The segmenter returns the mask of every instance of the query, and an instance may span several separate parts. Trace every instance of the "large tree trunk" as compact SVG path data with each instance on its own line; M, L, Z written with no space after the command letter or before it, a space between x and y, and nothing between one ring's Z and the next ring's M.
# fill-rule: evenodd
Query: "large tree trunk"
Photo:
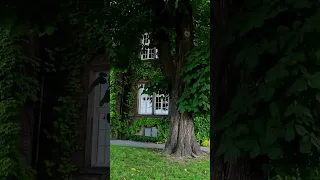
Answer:
M200 147L197 142L194 131L194 125L192 117L187 113L183 113L179 112L178 107L177 101L181 94L183 90L181 80L177 80L176 85L173 86L170 95L170 105L169 103L170 111L170 118L169 131L167 141L165 147L164 152L168 154L174 154L176 158L189 157L187 156L197 157L201 155L201 151Z
M197 143L194 131L194 125L191 113L184 113L179 111L177 102L184 90L185 86L182 78L179 74L184 65L186 60L185 53L191 50L194 46L193 41L194 37L193 32L194 34L192 12L191 6L189 0L181 0L179 3L179 7L176 11L175 21L176 41L176 56L172 59L171 54L170 43L168 33L162 30L158 33L158 38L160 39L159 52L160 61L162 62L164 72L169 81L169 93L170 97L169 112L169 116L170 120L168 138L165 147L164 152L168 154L174 154L177 158L190 157L197 157L201 155L201 150L199 144ZM159 3L157 7L157 15L166 18L162 11L165 7L163 0L158 0Z
M241 8L242 1L214 0L211 4L214 11L212 14L211 39L211 53L211 67L212 81L211 88L213 92L213 97L211 101L212 105L212 110L211 117L214 119L211 122L211 128L213 129L217 121L220 121L222 117L226 112L237 90L237 88L240 82L239 74L239 70L233 65L236 58L236 54L234 50L235 47L221 47L226 36L228 22L234 17L236 10ZM260 157L255 159L251 159L248 157L240 159L235 159L232 161L225 163L222 156L217 156L215 152L218 148L220 140L220 136L212 130L211 133L211 154L210 159L211 163L210 170L210 179L219 180L263 180L262 164L266 162L267 159Z

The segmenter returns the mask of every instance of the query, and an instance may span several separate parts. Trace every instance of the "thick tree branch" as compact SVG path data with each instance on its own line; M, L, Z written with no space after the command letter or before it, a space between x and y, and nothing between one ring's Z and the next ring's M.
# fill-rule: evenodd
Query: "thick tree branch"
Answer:
M163 71L165 75L169 80L172 74L173 68L173 66L171 52L171 47L170 43L169 32L165 30L166 26L166 24L162 23L167 16L166 13L168 12L164 9L166 8L165 2L162 0L157 0L156 2L157 6L154 7L156 8L155 10L157 18L160 21L156 21L161 23L160 26L165 27L157 31L158 32L154 35L159 39L158 49L159 55L159 59L163 66Z

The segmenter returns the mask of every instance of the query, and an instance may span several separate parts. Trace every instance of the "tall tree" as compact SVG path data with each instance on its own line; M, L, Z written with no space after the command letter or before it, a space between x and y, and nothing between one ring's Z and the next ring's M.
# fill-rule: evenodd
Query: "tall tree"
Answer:
M165 153L172 154L179 158L188 156L197 157L202 154L198 143L197 143L194 131L193 115L194 111L187 111L182 109L179 102L187 88L186 83L180 72L186 67L187 59L186 54L194 48L195 40L195 31L193 15L194 11L191 0L168 1L158 0L155 7L156 19L158 26L157 30L155 33L155 37L158 41L159 54L159 58L163 66L163 71L167 80L170 98L169 111L170 124L169 125L169 132L164 151ZM175 36L174 43L170 43L170 32L174 32ZM170 50L174 47L174 55Z

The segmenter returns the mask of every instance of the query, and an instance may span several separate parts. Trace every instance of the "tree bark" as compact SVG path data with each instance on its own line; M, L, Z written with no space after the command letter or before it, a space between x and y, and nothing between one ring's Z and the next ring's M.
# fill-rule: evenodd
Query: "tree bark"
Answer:
M159 47L159 58L163 65L163 71L169 81L169 93L170 97L169 104L169 131L167 141L164 149L164 153L171 154L178 158L191 157L199 157L202 153L199 144L197 143L194 131L194 126L192 114L179 111L177 102L184 90L185 84L182 77L179 75L186 61L185 54L193 48L194 32L191 6L189 0L182 0L178 2L180 7L176 10L175 19L176 24L175 28L176 36L176 54L172 59L171 53L169 35L165 30L161 30L157 35L160 40ZM159 6L157 6L157 16L162 17L167 17L163 14L165 5L163 0L158 0Z
M211 14L212 23L211 28L211 71L211 89L212 97L211 101L212 105L212 111L211 116L213 120L211 122L211 128L215 127L216 122L221 120L222 116L226 113L231 102L236 93L238 87L240 83L239 70L233 65L236 58L236 52L232 46L224 47L222 45L227 32L227 25L232 18L234 17L236 10L240 9L243 1L216 0L211 3L213 11ZM232 161L225 163L222 156L217 156L216 151L218 148L220 140L219 134L211 130L211 154L210 159L211 163L210 170L210 179L219 180L264 180L262 166L267 160L267 159L259 157L260 158L251 159L248 157L240 159L235 159Z

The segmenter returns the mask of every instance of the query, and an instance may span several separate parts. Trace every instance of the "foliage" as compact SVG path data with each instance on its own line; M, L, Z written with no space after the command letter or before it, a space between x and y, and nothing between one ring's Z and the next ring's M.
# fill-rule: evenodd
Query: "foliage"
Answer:
M178 161L171 158L171 157L161 153L157 150L145 148L139 148L120 146L110 145L110 157L118 157L116 158L111 158L110 166L113 167L110 173L110 179L133 179L137 180L154 179L162 179L167 180L175 179L198 180L209 180L209 172L210 164L209 155L205 155L204 157L195 159L187 159Z
M205 140L200 144L205 147L210 147L210 140Z
M129 128L128 134L134 134L142 129L140 128L143 127L152 127L156 126L158 130L158 134L157 136L160 142L164 142L166 140L168 132L168 119L166 118L140 118L142 119L135 120L131 126Z
M33 178L34 173L30 167L26 166L25 158L20 151L20 124L22 116L22 109L27 101L35 100L38 89L37 86L37 81L33 78L25 75L23 70L26 66L26 60L36 65L36 60L27 57L21 53L20 48L15 40L11 35L11 31L0 26L0 66L1 70L0 77L0 148L0 179L19 179L28 180Z
M188 59L186 64L181 73L182 78L183 77L186 84L186 87L183 93L178 102L179 104L179 110L183 112L190 112L195 115L199 115L208 114L210 109L210 67L210 63L209 59L210 55L209 46L199 46L191 51L188 55Z
M120 113L117 106L118 104L118 96L122 94L123 93L123 89L121 83L122 82L119 82L117 78L117 74L119 73L119 70L112 68L110 72L110 85L111 83L110 90L110 125L113 127L110 133L110 137L117 136L120 131L121 133L123 129L126 129L126 123L122 121L120 121L121 117Z
M146 80L153 79L157 77L162 76L158 65L154 63L145 63L136 58L131 60L129 68L134 69L133 73L129 76L124 76L122 80L117 77L118 74L126 75L125 74L129 69L120 69L112 68L110 74L110 83L112 84L110 88L110 123L113 128L111 132L111 136L115 136L121 133L128 135L132 135L131 129L128 129L127 125L129 121L133 119L135 115L135 111L136 93L138 89L137 84L140 79L144 79ZM118 100L119 96L127 96L127 102L121 102L128 106L129 112L124 112L125 117L121 120L121 115L118 109ZM124 92L123 87L128 84L132 85L130 92Z
M268 175L272 178L274 174L286 174L282 177L290 177L297 176L291 170L298 168L300 179L311 179L314 169L319 166L320 135L319 126L319 102L318 94L320 86L316 79L320 79L318 51L320 47L315 40L319 35L319 27L315 23L319 17L320 10L317 1L287 1L283 3L278 0L259 5L252 2L246 3L229 27L228 40L225 44L229 47L241 47L237 51L237 66L242 70L239 74L241 83L235 97L230 105L229 110L217 125L216 130L222 137L217 154L223 154L226 160L242 156L249 156L253 158L260 156L268 156L271 160L271 171ZM260 38L262 33L265 38Z
M51 178L55 178L68 179L72 178L72 173L77 170L76 166L74 165L72 157L79 149L77 142L77 138L79 134L78 130L78 126L80 107L79 103L70 96L66 96L64 97L60 97L59 104L55 107L58 117L53 123L53 131L47 133L48 139L52 140L54 144L52 151L53 153L51 159L45 162L48 174Z
M203 141L210 140L210 117L211 116L203 114L205 115L200 115L196 117L193 118L194 122L194 128L195 134L197 141L201 144Z

